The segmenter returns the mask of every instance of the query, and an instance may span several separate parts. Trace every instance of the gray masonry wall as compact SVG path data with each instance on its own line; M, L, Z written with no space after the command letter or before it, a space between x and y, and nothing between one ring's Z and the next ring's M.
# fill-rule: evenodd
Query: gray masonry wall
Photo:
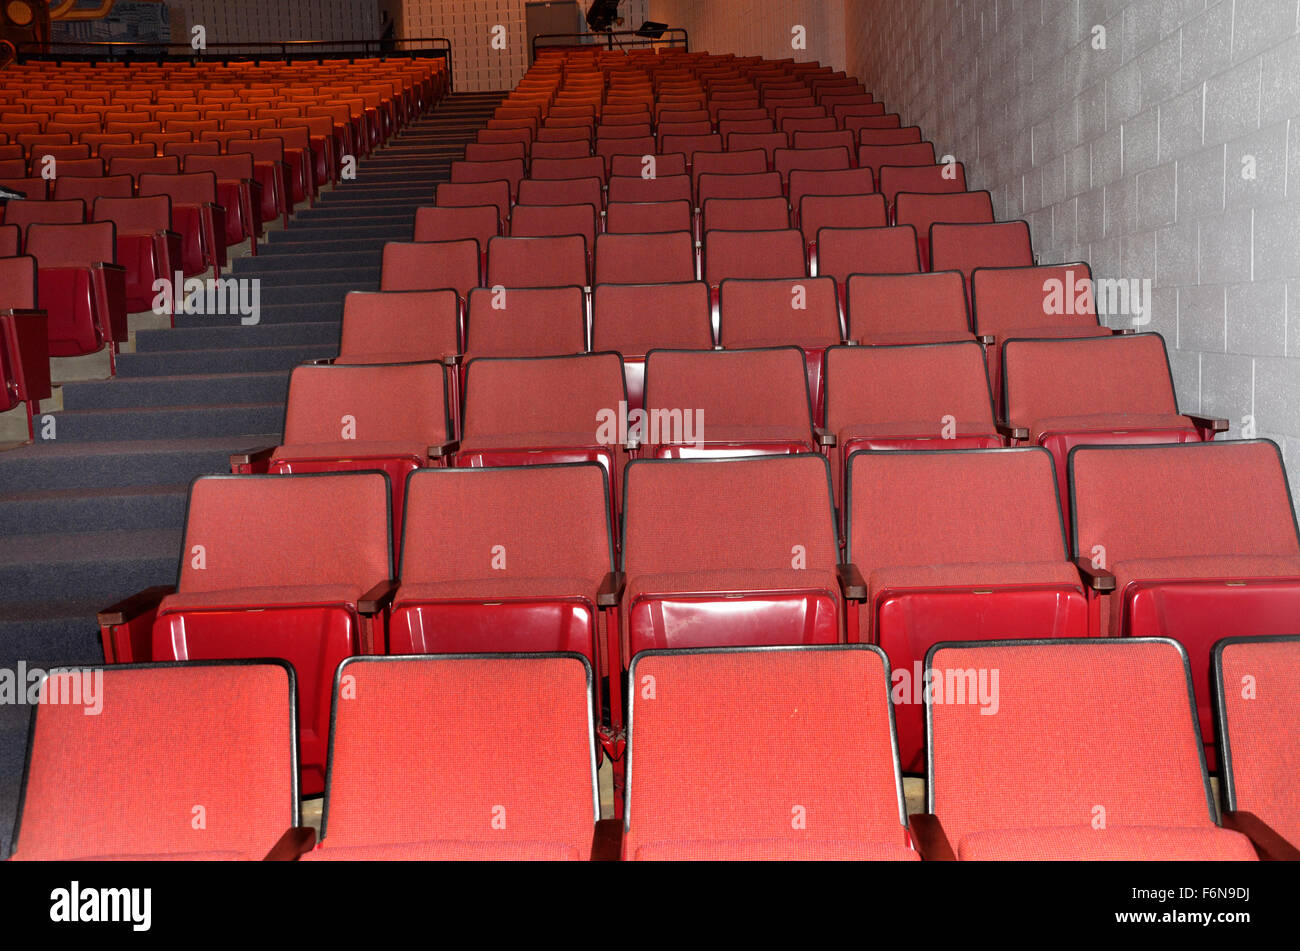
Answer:
M1042 263L1088 260L1096 278L1152 279L1154 290L1149 329L1165 335L1181 409L1230 418L1232 439L1252 432L1281 444L1295 491L1300 485L1300 2L1282 0L845 0L847 66L909 124L919 124L937 148L965 163L970 188L991 190L998 219L1026 218Z

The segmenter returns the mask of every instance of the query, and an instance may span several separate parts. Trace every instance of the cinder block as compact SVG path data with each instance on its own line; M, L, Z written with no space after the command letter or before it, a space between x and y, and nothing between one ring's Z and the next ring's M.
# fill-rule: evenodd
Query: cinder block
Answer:
M1135 61L1121 67L1106 78L1107 102L1107 123L1112 126L1117 122L1125 122L1137 114L1142 106L1142 77L1140 68Z
M1175 341L1167 337L1166 344L1179 409L1185 413L1197 413L1201 412L1200 387L1200 366L1201 354L1193 351L1179 349L1174 346Z
M1243 418L1252 414L1254 402L1255 362L1251 357L1232 354L1204 353L1201 357L1201 378L1200 401L1202 413L1228 419L1232 428L1226 438L1240 438Z
M1293 36L1264 53L1262 57L1261 110L1261 120L1264 124L1297 116L1300 112L1300 68L1296 68L1300 60L1300 35Z
M1091 142L1091 182L1094 188L1110 184L1122 176L1122 126L1110 130Z
M1251 280L1252 210L1246 207L1230 210L1223 214L1199 219L1200 237L1200 283L1229 283Z
M1186 23L1182 30L1182 50L1180 76L1180 85L1185 89L1198 84L1226 68L1230 61L1232 28L1232 0L1218 0L1203 13Z
M1261 281L1230 285L1227 290L1227 318L1228 352L1233 353L1284 357L1286 349L1287 321L1287 284L1282 281ZM1300 413L1300 405L1295 410Z
M1234 0L1232 61L1241 62L1277 44L1279 39L1295 33L1297 14L1297 0Z
M1175 94L1179 88L1181 53L1181 37L1175 32L1140 54L1136 61L1141 74L1141 87L1142 102L1145 107L1166 100Z
M1224 211L1224 146L1215 145L1178 162L1178 213L1181 220Z
M1292 358L1277 358L1261 357L1256 360L1255 416L1258 428L1285 433L1290 443L1292 437L1300 437L1300 412L1296 412L1300 404L1300 360ZM1300 474L1299 468L1295 474Z
M1157 231L1156 236L1157 259L1155 280L1158 286L1164 287L1198 283L1198 226L1195 220L1180 222Z
M1176 219L1177 183L1177 164L1171 162L1137 175L1137 221L1142 228L1155 228L1172 222Z
M1254 59L1206 81L1205 118L1205 138L1207 142L1224 141L1246 133L1259 127L1261 75L1261 60Z
M1227 143L1225 169L1226 200L1229 207L1269 204L1284 199L1287 182L1287 122L1279 122Z
M1159 155L1161 161L1179 159L1200 149L1203 142L1203 86L1199 85L1159 104Z
M1076 219L1076 230L1078 243L1084 244L1099 240L1105 235L1105 189L1094 189L1079 196L1077 200Z
M1254 280L1300 278L1300 201L1289 199L1283 202L1256 209L1255 231Z
M1153 108L1144 111L1124 123L1123 144L1124 153L1123 158L1124 174L1129 175L1136 174L1154 167L1158 164L1158 147L1159 111Z
M1225 288L1221 285L1196 285L1180 287L1179 302L1178 342L1179 348L1215 352L1225 352Z

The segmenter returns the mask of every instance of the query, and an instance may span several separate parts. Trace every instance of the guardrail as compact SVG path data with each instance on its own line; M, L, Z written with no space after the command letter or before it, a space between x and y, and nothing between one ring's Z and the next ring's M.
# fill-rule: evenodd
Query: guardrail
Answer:
M604 46L609 49L621 49L651 46L682 46L688 53L690 49L688 32L681 28L667 28L659 38L647 37L635 31L608 31L577 33L538 34L532 41L532 56L535 61L539 47L544 48L579 46ZM538 42L547 40L566 40L569 42ZM630 37L625 42L621 37Z
M14 46L17 61L93 62L97 61L158 62L242 61L352 59L379 56L391 58L445 58L450 82L453 71L451 40L445 37L399 37L390 39L358 40L297 40L254 42L209 42L200 50L186 43L54 40L42 43L22 42Z

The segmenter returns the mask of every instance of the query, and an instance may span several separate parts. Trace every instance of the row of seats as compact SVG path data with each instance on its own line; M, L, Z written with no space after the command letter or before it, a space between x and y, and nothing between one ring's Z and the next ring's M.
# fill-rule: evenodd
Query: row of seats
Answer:
M59 66L28 64L6 69L6 87L0 91L0 185L26 196L0 208L0 412L25 405L30 440L36 408L51 393L49 358L85 355L108 349L111 374L119 347L127 338L126 314L155 309L157 280L220 272L228 263L227 249L248 240L255 255L266 222L288 218L297 203L312 201L320 188L340 180L345 156L367 153L437 102L448 87L442 63L404 60L360 60L349 64L294 63L176 66Z
M896 668L910 669L933 643L951 637L1171 636L1191 654L1197 694L1207 712L1209 646L1224 635L1288 633L1300 604L1300 544L1280 454L1270 441L1076 447L1069 457L1072 539L1067 546L1051 455L1042 449L855 452L847 466L843 551L832 508L829 465L813 453L720 460L616 460L621 544L614 546L607 458L572 451L548 453L513 442L487 446L455 467L420 468L406 455L400 538L391 520L390 457L368 446L340 461L287 445L272 455L278 475L205 477L192 485L178 587L151 589L100 614L105 656L112 663L273 654L294 661L303 689L304 789L320 788L330 678L343 658L358 654L477 650L575 650L606 675L648 649L764 644L878 643ZM919 709L898 719L903 769L920 770L924 753ZM621 697L606 696L611 738L621 725ZM1203 733L1213 763L1213 735L1206 720Z
M61 698L98 677L104 710L90 718L75 702L47 700L37 707L13 859L215 859L396 860L428 859L600 860L835 859L862 860L1246 860L1300 857L1294 773L1300 742L1293 713L1300 696L1300 637L1223 639L1215 647L1216 721L1221 747L1232 754L1219 818L1196 737L1185 652L1168 638L941 643L928 652L916 701L926 707L930 747L926 812L908 816L892 733L900 671L872 646L650 651L636 658L628 675L633 716L623 819L599 820L595 738L589 721L594 673L583 657L561 653L354 658L343 663L330 686L335 696L321 836L301 823L292 738L296 680L291 668L263 661L83 669L43 682L43 696ZM195 789L203 789L204 823L193 822Z

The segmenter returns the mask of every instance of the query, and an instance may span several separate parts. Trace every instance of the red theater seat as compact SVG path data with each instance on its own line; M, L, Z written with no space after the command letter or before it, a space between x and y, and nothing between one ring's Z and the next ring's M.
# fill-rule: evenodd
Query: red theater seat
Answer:
M21 402L26 408L29 441L34 438L33 416L39 411L40 401L51 396L47 314L37 309L37 261L31 257L0 256L0 411L12 410Z
M115 227L110 221L90 224L31 224L26 231L26 252L38 260L38 299L48 315L49 356L75 356L94 353L108 346L110 353L110 372L114 371L117 345L127 340L125 270L116 263Z
M963 280L958 271L906 274L852 274L847 280L847 337L865 346L894 345L913 345L974 340L969 325Z
M579 656L558 655L355 658L340 669L338 712L331 734L329 782L319 847L303 856L308 860L585 860L590 858L599 805L595 768L595 740L591 726L592 672ZM342 699L343 676L356 688L355 698Z
M111 221L116 227L117 258L125 270L126 309L130 314L151 310L159 294L153 289L157 280L175 281L175 273L182 266L182 236L172 230L171 201L163 194L144 198L101 197L96 199L92 211L93 221ZM184 288L172 287L175 299L180 300Z
M630 673L635 718L629 741L629 766L623 856L627 860L917 860L906 823L901 781L894 752L888 663L880 651L860 646L648 651L635 658ZM715 777L735 777L723 802L718 801Z
M1249 838L1216 825L1207 774L1197 746L1186 653L1170 640L1098 640L956 643L936 646L926 659L933 686L924 691L929 720L930 757L927 781L930 811L941 825L940 849L959 860L1220 860L1253 860L1256 856Z
M41 702L35 709L29 753L24 772L13 860L72 861L263 859L287 828L310 844L315 833L302 828L297 793L297 749L293 737L296 693L293 671L287 664L252 661L172 665L77 668L44 680L43 696L74 690L94 703Z

